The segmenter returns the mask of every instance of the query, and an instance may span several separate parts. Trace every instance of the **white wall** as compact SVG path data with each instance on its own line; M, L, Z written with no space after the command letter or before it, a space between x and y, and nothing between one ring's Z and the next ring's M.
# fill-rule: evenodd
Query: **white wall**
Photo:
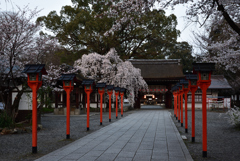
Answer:
M19 103L19 110L32 110L32 92L25 92L27 93L23 93L21 99ZM12 103L13 103L15 98L17 94L17 92L13 92L12 95Z

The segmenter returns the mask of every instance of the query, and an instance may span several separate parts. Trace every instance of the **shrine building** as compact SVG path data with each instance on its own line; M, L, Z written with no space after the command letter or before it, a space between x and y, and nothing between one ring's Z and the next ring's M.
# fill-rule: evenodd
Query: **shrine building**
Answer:
M141 69L141 75L148 85L148 90L142 90L140 91L138 96L136 99L135 107L133 108L140 108L142 104L143 105L160 105L166 108L171 108L173 99L172 93L171 91L172 85L176 84L180 79L185 78L184 73L183 75L182 65L180 65L180 59L167 59L169 60L161 59L131 59L129 60L133 65L135 67Z

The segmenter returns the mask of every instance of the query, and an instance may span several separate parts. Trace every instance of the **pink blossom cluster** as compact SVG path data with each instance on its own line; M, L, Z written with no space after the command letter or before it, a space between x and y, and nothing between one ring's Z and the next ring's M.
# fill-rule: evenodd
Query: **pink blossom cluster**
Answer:
M91 53L87 55L83 55L81 59L76 60L74 64L74 68L80 71L83 75L84 76L90 79L94 79L97 83L100 82L104 82L108 84L109 85L113 85L117 87L126 88L127 90L129 102L133 105L134 103L134 98L137 93L138 93L139 89L147 89L147 85L143 78L142 78L140 69L133 67L133 65L128 61L124 61L120 59L115 49L112 48L106 55L102 55L95 53Z

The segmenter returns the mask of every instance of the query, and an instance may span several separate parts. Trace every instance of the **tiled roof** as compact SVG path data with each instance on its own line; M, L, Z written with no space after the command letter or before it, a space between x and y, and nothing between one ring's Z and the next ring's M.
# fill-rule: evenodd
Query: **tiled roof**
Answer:
M22 73L38 73L42 72L42 74L47 74L46 71L44 67L45 67L45 64L26 64L24 70L23 69Z
M210 89L230 89L233 87L231 87L226 79L223 75L212 75L211 78L211 84L209 88Z
M85 79L82 81L82 85L90 85L94 84L94 80L92 79Z
M141 74L144 79L163 79L180 78L184 78L184 76L182 71L182 67L179 63L181 62L177 59L168 60L156 59L131 59L133 60L128 60L132 63L134 67L141 69Z
M98 88L105 88L106 87L106 83L97 83L96 86Z
M62 74L60 78L58 79L64 81L70 80L74 80L74 79L76 75L77 74Z

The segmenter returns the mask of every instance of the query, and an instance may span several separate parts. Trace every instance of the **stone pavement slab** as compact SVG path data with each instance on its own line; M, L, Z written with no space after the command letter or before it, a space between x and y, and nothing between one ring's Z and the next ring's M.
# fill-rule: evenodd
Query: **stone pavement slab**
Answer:
M124 118L105 127L67 145L36 160L39 161L44 161L49 160L53 161L57 160L62 161L69 160L82 161L89 161L93 160L102 161L119 161L123 160L126 161L130 160L137 161L149 161L162 160L171 161L175 160L192 161L192 158L187 149L179 133L170 116L170 112L166 110L140 110Z

